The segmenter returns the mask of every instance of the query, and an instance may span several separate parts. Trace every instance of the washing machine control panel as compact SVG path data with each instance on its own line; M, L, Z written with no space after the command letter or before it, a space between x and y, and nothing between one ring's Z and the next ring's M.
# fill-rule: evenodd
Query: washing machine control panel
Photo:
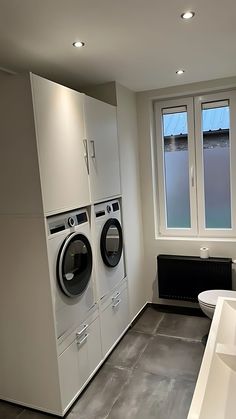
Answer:
M61 214L54 216L48 217L47 221L49 234L54 234L67 229L72 228L81 224L88 222L88 215L87 211L80 210L78 211L74 211L66 214Z
M106 209L107 209L108 214L111 213L112 209L110 205L107 205Z

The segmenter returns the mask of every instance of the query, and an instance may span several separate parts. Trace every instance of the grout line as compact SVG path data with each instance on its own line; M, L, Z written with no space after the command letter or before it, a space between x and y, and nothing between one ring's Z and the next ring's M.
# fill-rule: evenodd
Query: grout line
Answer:
M133 365L132 370L134 373L134 370L140 359L146 349L153 337L154 336L150 336L149 340L148 340L144 346L144 347L137 357L137 358Z
M20 418L22 414L27 410L25 409L23 409L16 417L15 419L16 419Z
M131 328L130 331L132 331L132 333L144 335L151 337L153 336L153 333L150 333L143 331L136 330Z
M163 333L157 333L156 336L160 336L176 339L189 342L197 343L201 343L201 339L197 339L185 337L179 336L175 336Z
M154 334L156 334L157 330L159 327L165 316L165 313L163 313L154 330Z
M104 419L107 419L109 416L114 406L120 397L122 392L124 388L129 382L133 373L133 370L131 370L129 376L126 381L125 381L123 385L121 385L120 390L117 397L115 399L113 404L112 402L112 405L106 416L105 415ZM120 367L116 367L114 368L118 368ZM129 370L128 367L127 369Z

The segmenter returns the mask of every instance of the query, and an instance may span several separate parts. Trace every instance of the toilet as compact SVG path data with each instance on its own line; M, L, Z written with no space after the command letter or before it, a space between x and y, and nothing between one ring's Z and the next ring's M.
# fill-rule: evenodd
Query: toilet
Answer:
M236 291L228 290L210 290L202 292L198 295L198 299L200 307L206 316L212 319L214 314L215 308L217 303L218 297L236 298Z

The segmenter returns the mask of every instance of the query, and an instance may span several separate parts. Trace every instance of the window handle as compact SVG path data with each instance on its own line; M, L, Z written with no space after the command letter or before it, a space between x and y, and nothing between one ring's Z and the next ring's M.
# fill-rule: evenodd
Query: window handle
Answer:
M194 182L195 184L194 179L194 168L195 167L191 166L190 174L191 172L190 177L191 175L191 186L194 187Z

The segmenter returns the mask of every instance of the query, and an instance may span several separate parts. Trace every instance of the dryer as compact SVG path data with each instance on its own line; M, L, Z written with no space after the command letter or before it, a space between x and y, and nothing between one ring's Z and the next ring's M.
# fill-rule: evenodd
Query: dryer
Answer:
M115 288L118 283L125 277L125 272L123 250L123 236L121 218L121 212L119 199L110 201L95 205L95 228L96 244L97 256L96 277L98 285L98 290L100 299L102 298Z
M50 270L50 275L52 286L53 302L55 315L57 338L65 337L79 324L88 316L91 309L95 304L95 299L93 273L93 258L91 244L91 232L90 228L89 215L86 209L81 209L53 216L47 217L48 239L48 247Z

